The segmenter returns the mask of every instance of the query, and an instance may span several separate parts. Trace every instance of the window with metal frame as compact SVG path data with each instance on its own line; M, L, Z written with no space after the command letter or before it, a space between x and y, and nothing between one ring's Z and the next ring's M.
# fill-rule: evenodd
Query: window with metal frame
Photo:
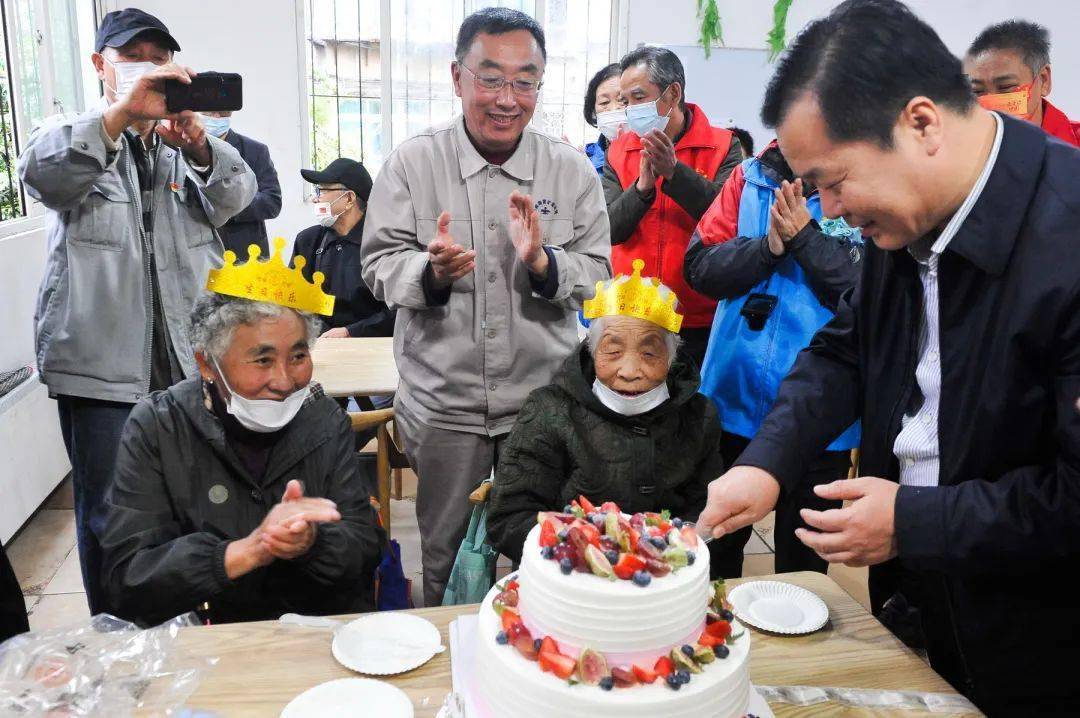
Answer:
M0 222L41 213L39 207L27 197L17 178L16 159L33 128L53 115L81 112L99 95L96 77L88 60L95 28L96 3L77 0L0 0L0 18L2 26L2 44L0 48L0 177Z
M610 62L613 50L609 29L617 0L502 0L495 3L473 0L304 0L308 68L310 155L314 167L322 167L341 155L362 161L374 173L395 145L428 127L445 122L460 112L460 102L454 92L450 72L458 28L468 14L492 4L518 9L535 17L544 26L549 60L532 125L556 137L565 136L578 147L595 139L595 130L585 124L582 112L584 93L591 75Z

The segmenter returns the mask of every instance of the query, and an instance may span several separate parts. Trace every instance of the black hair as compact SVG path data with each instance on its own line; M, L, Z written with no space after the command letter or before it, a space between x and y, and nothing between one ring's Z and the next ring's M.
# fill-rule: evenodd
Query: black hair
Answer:
M825 17L811 23L800 33L782 57L766 91L760 118L771 129L781 123L792 104L808 91L816 100L831 139L838 142L872 140L885 149L892 147L894 127L901 110L913 97L923 96L961 113L974 107L975 98L958 58L952 55L934 30L899 0L847 0Z
M679 83L681 90L680 109L686 111L686 85L684 68L678 56L670 50L665 48L645 45L637 48L627 53L620 61L620 67L623 72L630 68L641 64L645 65L651 82L659 87L662 92L675 82Z
M995 24L983 30L975 39L967 51L967 56L972 57L989 50L1015 50L1020 54L1024 63L1037 75L1042 68L1050 63L1050 51L1051 47L1049 33L1045 27L1026 20L1014 19Z
M611 78L620 76L622 70L619 63L612 63L603 68L593 76L588 85L585 96L583 113L587 123L593 127L597 127L597 119L595 110L596 98L599 86Z
M524 13L514 9L499 7L487 7L470 14L461 24L457 37L455 55L456 61L461 62L467 54L476 36L482 34L500 35L519 30L526 30L535 38L545 62L547 58L545 37L543 29L535 19Z
M743 151L748 158L754 156L754 141L752 136L749 131L739 127L732 126L727 128L730 131L737 137L742 147Z

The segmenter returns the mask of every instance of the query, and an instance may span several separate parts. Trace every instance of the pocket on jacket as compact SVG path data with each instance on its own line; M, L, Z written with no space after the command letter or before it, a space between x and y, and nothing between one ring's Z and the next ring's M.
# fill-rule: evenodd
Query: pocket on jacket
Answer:
M562 247L572 241L574 237L573 232L573 221L569 219L557 218L559 219L545 219L541 216L541 233L542 241L545 245Z
M472 218L451 219L448 231L453 240L466 251L472 250L474 246L472 231ZM438 229L438 218L433 219L417 219L417 241L425 249L435 237ZM454 282L451 286L452 293L470 293L475 291L475 273L480 269L479 265L473 272Z
M131 200L120 184L106 181L92 186L91 190L77 210L73 210L69 216L68 238L71 243L90 248L119 252L123 249L125 241L136 228L132 225L136 221Z
M207 218L199 197L198 188L192 180L185 178L181 191L172 191L167 188L166 195L172 203L170 210L177 218L179 226L179 234L185 238L186 244L189 249L196 249L217 242L219 246L224 247L222 242ZM247 257L242 255L237 261L246 261Z

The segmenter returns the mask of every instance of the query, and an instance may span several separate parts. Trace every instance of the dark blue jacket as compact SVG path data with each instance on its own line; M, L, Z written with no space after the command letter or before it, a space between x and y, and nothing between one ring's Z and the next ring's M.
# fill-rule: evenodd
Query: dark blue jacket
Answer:
M279 216L282 204L281 191L277 174L266 145L231 130L225 135L224 140L234 147L256 175L258 186L257 192L251 204L231 219L219 230L225 249L234 251L242 261L248 256L247 247L252 243L261 247L263 257L269 257L268 237L264 222Z
M1076 681L1075 640L1080 634L1080 613L1066 579L1080 571L1080 414L1075 406L1080 388L1080 151L1050 137L1035 125L1004 116L1004 139L985 189L939 261L941 397L939 422L940 486L926 488L900 487L895 504L895 533L901 565L913 573L932 662L944 655L952 657L945 675L990 715L1075 715L1080 701L1080 682ZM773 409L738 463L765 468L789 491L830 440L862 415L861 475L898 480L899 466L892 450L903 416L920 402L915 376L923 294L915 261L906 250L886 251L867 243L860 282L843 297L834 319L816 335L783 383ZM886 564L871 569L871 591L888 568Z
M296 238L293 257L303 256L307 262L302 272L310 282L314 271L321 271L325 275L323 291L336 297L333 317L323 318L327 328L346 327L351 337L393 337L395 313L384 303L376 299L361 277L361 257L360 252L364 223L362 219L346 236L340 236L332 229L316 225L301 231Z

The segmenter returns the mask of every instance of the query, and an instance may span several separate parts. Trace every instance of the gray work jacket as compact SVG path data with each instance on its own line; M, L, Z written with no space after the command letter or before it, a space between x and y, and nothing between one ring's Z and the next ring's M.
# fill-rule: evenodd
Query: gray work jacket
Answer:
M153 320L150 274L153 255L161 307L170 341L186 376L194 373L195 365L188 333L189 314L211 267L220 265L223 249L215 230L250 203L256 191L256 178L234 148L219 138L207 136L213 160L211 174L205 179L191 169L180 151L158 142L153 185L153 232L145 232L137 169L125 140L116 152L108 151L102 127L102 107L71 118L56 118L34 132L19 162L19 174L29 194L45 206L49 254L35 314L37 362L42 379L52 393L131 403L148 393L150 387Z
M549 383L563 361L578 346L576 310L595 293L595 283L610 277L610 235L605 203L597 174L587 158L567 143L527 127L513 155L500 166L489 164L477 151L466 133L462 116L447 124L404 141L387 159L375 182L368 206L361 252L364 279L376 297L397 311L394 346L400 378L399 399L422 421L431 426L494 436L509 431L528 393ZM517 256L510 238L508 196L516 189L531 196L541 221L543 242L555 273L550 295L542 296ZM475 271L454 283L443 301L430 302L424 278L428 262L427 245L435 238L438 216L445 210L451 215L449 231L455 242L477 252Z

